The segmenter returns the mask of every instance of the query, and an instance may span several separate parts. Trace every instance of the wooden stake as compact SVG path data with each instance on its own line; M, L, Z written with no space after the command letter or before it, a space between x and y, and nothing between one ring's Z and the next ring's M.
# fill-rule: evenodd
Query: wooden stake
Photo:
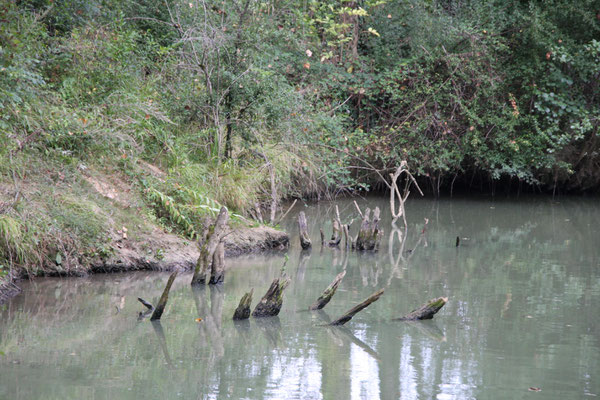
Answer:
M166 306L168 300L169 292L174 281L178 273L179 272L175 271L170 276L167 283L165 288L161 296L158 304L154 310L150 319L151 321L160 320Z
M334 321L329 324L331 325L342 325L349 321L359 312L368 306L372 303L378 300L384 292L384 288L379 290L370 296L365 300L345 313L344 315Z
M345 275L347 271L343 271L335 277L333 281L324 291L314 304L310 306L309 310L319 310L325 307L331 299L335 293L338 287Z

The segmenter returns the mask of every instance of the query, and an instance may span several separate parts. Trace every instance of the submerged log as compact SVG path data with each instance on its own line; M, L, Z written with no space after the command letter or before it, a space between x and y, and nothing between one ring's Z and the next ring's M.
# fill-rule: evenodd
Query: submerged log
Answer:
M435 314L447 303L448 299L447 297L440 297L431 300L417 309L404 316L395 320L408 321L421 320L432 319Z
M211 269L210 284L215 284L223 282L225 273L225 247L222 241L218 245L216 251L214 252L212 265Z
M259 303L256 306L252 314L253 317L265 317L278 315L282 306L283 300L283 291L288 286L291 281L292 280L283 273L281 277L274 279L270 287Z
M233 315L233 320L244 320L249 318L250 314L250 307L252 299L253 293L253 288L249 293L245 293L240 302Z
M305 214L302 210L299 214L298 219L299 229L300 241L302 249L307 249L311 247L312 245L308 231L307 222Z
M325 307L331 299L335 293L338 287L345 275L347 271L343 271L335 277L333 281L324 291L321 296L317 299L315 303L310 306L309 310L319 310Z
M175 271L170 276L167 283L165 288L161 296L158 304L154 310L150 319L151 321L160 320L163 313L168 300L169 292L174 281L178 273L179 272Z
M365 210L359 233L357 237L355 246L357 250L366 251L377 251L379 248L380 242L383 235L383 230L379 228L380 214L380 210L377 206L373 213L372 220L370 217L370 209L368 208Z
M384 292L384 289L380 289L380 290L374 293L365 300L345 313L344 315L329 324L330 325L342 325L349 321L359 312L371 304L379 299Z
M214 254L221 240L226 233L226 227L229 216L226 208L222 207L216 220L213 226L210 227L207 237L201 247L200 255L195 268L191 283L192 285L205 284L206 282L206 274L211 268L214 257Z

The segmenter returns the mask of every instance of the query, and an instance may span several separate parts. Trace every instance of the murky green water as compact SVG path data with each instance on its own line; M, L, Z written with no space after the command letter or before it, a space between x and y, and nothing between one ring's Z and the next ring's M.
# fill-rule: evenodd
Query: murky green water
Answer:
M190 274L178 277L161 324L136 320L141 307L135 297L156 300L165 285L167 274L143 273L92 276L88 278L40 279L24 284L24 293L0 308L0 399L210 399L214 398L249 399L434 399L574 399L600 396L600 203L596 200L570 199L555 203L548 199L526 200L414 200L408 205L409 229L403 247L396 232L391 236L390 216L384 211L382 224L386 230L380 253L360 255L319 247L319 223L330 233L333 210L329 202L306 208L314 246L310 254L300 254L295 209L284 227L294 238L286 270L292 278L280 316L235 325L230 318L242 294L253 286L256 302L279 272L284 259L282 255L247 257L228 261L229 269L224 286L193 292L189 287ZM391 321L431 298L444 295L451 299L433 321L414 323ZM341 329L320 326L380 288L386 288L384 296ZM303 312L343 268L348 272L332 302L320 313ZM338 201L343 221L357 214L351 201ZM388 207L384 199L371 199L368 204ZM425 234L421 234L425 217L430 220ZM457 234L463 239L459 248L454 247Z

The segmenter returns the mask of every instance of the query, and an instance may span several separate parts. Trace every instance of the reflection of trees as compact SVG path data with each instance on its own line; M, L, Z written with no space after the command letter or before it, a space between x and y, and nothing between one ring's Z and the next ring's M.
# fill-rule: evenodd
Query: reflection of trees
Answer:
M85 279L48 279L26 284L26 293L0 308L0 348L7 356L0 356L0 396L18 400L34 398L90 398L90 388L99 387L97 397L160 399L177 397L273 398L276 383L296 394L305 394L312 376L323 398L350 398L356 360L378 360L373 373L381 398L435 398L440 392L460 398L493 398L502 387L508 397L519 397L527 387L551 381L558 374L580 392L599 393L598 381L591 372L597 370L600 344L598 248L597 241L600 218L597 206L568 202L552 206L529 203L420 202L408 200L408 231L392 229L379 253L362 255L325 248L322 255L314 250L309 259L292 247L290 257L298 262L296 269L288 268L294 277L277 324L266 325L253 319L237 325L230 318L242 294L251 287L261 294L281 268L281 257L248 256L229 263L237 265L227 276L223 289L206 287L191 296L187 277L176 280L163 321L162 340L148 321L136 322L136 316L141 307L134 298L140 295L154 302L164 287L164 275L143 273L89 277ZM348 272L327 310L335 315L346 310L349 301L370 293L373 286L387 286L386 293L367 315L340 331L323 327L314 313L297 312L312 303L332 278L343 269ZM451 299L434 321L415 324L388 321L439 294ZM313 243L318 243L318 225L310 221L330 221L326 206L318 206L315 214L307 210ZM468 237L458 249L454 246L455 236ZM342 218L346 219L354 207L341 207ZM426 235L422 236L423 217L430 220ZM164 363L170 359L173 371Z

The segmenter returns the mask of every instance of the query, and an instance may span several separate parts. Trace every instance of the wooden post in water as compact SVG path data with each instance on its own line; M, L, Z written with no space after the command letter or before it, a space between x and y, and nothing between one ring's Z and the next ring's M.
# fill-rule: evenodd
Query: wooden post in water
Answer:
M150 319L151 321L160 320L163 313L168 300L169 292L174 281L178 273L179 272L175 271L170 276L167 283L165 288L161 296L158 304L155 308Z
M333 281L325 290L322 294L313 305L310 306L309 310L319 310L325 307L331 299L335 293L338 287L347 272L345 270L337 275Z
M384 292L384 289L380 289L380 290L374 293L365 300L345 313L344 315L329 324L330 325L342 325L349 321L359 312L371 304L379 299Z
M448 299L447 297L440 297L431 300L417 309L402 317L395 320L408 321L421 320L432 319L435 314L447 303Z
M291 279L283 274L282 276L274 279L269 289L257 305L252 313L252 317L265 317L278 315L282 306L283 300L283 291L288 286L291 281Z
M298 218L299 229L300 241L302 249L309 249L312 245L308 231L307 222L306 217L304 211L300 211Z
M252 299L253 293L253 288L249 293L245 293L240 302L233 315L233 320L244 320L249 318L250 314L250 307Z
M211 269L212 262L214 258L214 254L225 233L225 229L229 216L226 208L222 207L214 224L209 230L207 237L201 247L200 255L195 268L191 283L192 285L205 284L207 272Z

